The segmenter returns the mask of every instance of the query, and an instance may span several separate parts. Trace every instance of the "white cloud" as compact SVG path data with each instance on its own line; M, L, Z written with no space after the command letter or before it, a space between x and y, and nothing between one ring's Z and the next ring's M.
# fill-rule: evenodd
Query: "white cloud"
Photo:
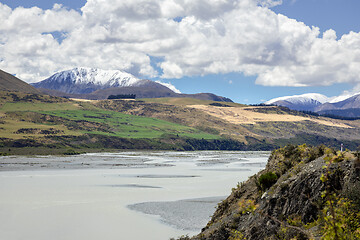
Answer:
M181 94L180 93L182 92L175 87L175 86L170 83L166 83L159 81L155 81L158 83L168 88L174 92L177 93Z
M140 77L154 77L159 75L151 65L150 55L165 60L157 65L162 69L162 78L178 78L189 76L236 72L257 76L256 83L271 86L301 86L328 85L345 82L360 85L360 33L351 32L338 38L335 31L330 29L321 34L319 28L307 26L303 23L279 14L275 14L269 7L281 4L281 0L116 0L112 1L98 0L88 0L80 13L57 4L51 10L43 10L39 8L19 8L12 10L4 4L0 4L0 68L10 72L29 82L41 80L56 71L82 66L124 70ZM62 42L52 36L56 33L63 35Z
M259 4L264 7L268 7L268 8L277 6L282 4L284 2L281 0L259 0ZM297 0L292 0L295 1Z

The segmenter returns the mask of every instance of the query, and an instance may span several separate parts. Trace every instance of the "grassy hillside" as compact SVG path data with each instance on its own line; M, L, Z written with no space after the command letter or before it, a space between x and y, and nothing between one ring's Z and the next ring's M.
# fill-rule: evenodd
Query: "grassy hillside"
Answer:
M132 115L109 110L102 109L88 102L79 102L66 99L40 95L20 93L1 92L0 123L0 134L1 140L0 145L3 149L8 150L7 148L27 147L64 148L68 147L79 148L106 148L155 149L182 149L187 148L191 149L195 143L191 144L188 139L197 139L200 141L206 141L205 145L222 138L217 134L210 133L191 127L159 119ZM135 140L125 141L121 139L133 139Z
M245 143L247 143L246 137L250 136L255 137L256 136L240 125L231 123L220 118L212 116L205 112L188 106L194 104L202 104L207 105L215 102L192 99L187 99L183 102L179 99L168 99L169 102L164 101L164 99L150 99L152 100L138 101L113 101L107 100L96 102L96 106L106 109L111 109L111 110L133 115L151 117L195 128L211 134L219 135L226 138L230 138ZM225 103L228 104L235 104L233 103ZM173 105L174 102L177 105Z
M200 129L209 133L216 134L242 142L247 145L251 149L269 149L285 145L289 143L327 144L338 148L342 142L347 147L353 149L357 147L360 143L360 121L349 121L326 118L325 117L313 116L281 107L269 106L249 106L233 103L223 103L219 106L216 102L193 99L162 98L160 99L143 99L143 101L133 101L129 102L121 101L101 101L94 103L99 107L129 114L156 118Z
M157 119L137 116L120 113L112 111L94 109L90 110L86 109L78 109L76 110L63 110L41 111L39 112L43 114L57 117L75 122L90 122L98 124L98 127L84 130L81 132L92 134L102 134L127 138L158 138L166 134L173 134L182 137L186 137L210 139L215 139L219 138L218 136L206 133L196 129Z
M114 100L90 101L81 101L35 94L2 91L0 95L0 151L17 150L27 148L45 148L57 152L66 148L80 148L89 150L98 149L162 149L185 150L203 150L207 149L222 150L270 150L291 143L301 144L306 143L314 145L324 144L338 148L342 142L346 148L355 149L360 143L360 121L352 121L338 120L308 115L280 107L249 106L233 103L220 103L195 99L179 98L145 99L136 101Z

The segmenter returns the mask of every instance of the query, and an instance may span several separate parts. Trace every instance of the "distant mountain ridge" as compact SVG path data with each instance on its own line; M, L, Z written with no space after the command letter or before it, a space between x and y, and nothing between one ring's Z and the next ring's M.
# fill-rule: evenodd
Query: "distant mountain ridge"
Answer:
M284 106L294 110L303 111L310 111L318 113L322 115L333 115L345 117L360 117L360 93L349 97L341 97L329 98L321 94L313 93L298 95L281 97L270 100L264 103L267 104L271 104L275 105Z
M275 98L266 102L266 103L270 104L277 101L284 100L295 103L302 103L310 101L316 101L322 103L328 102L329 100L329 98L324 95L316 93L309 93L300 95L287 96Z
M271 104L283 106L287 107L294 110L303 111L314 111L316 107L317 107L326 102L330 99L324 95L315 93L310 93L306 94L281 97L270 100L265 103L267 104Z
M117 70L104 70L93 68L75 68L70 70L59 72L44 80L37 83L33 83L32 85L47 94L54 96L77 98L82 98L95 100L106 99L109 95L128 94L135 94L137 98L149 98L172 97L184 97L195 98L205 100L232 102L232 100L228 98L215 95L211 93L183 94L172 85L168 83L155 82L150 80L139 79L128 73Z
M325 103L321 106L317 107L316 111L323 111L328 110L343 109L360 108L360 94L353 96L341 101L337 102L330 103Z

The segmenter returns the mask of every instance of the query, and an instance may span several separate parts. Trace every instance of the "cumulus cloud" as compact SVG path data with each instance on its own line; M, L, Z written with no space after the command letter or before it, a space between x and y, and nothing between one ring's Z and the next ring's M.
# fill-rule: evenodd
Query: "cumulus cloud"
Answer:
M175 86L170 83L160 82L162 81L155 81L158 83L168 88L174 92L177 93L181 94L180 93L182 92L175 87Z
M112 1L98 0L88 0L79 12L65 8L58 4L48 11L37 8L21 8L11 9L0 2L0 68L10 72L29 82L41 80L57 71L80 66L125 70L139 77L181 78L185 76L204 76L208 74L239 72L257 77L256 83L269 86L301 86L328 85L345 82L360 86L360 33L352 32L337 38L335 31L330 29L321 33L318 27L311 27L283 15L274 13L270 8L281 3L281 0L116 0ZM160 73L153 68L151 56L164 60L158 64Z

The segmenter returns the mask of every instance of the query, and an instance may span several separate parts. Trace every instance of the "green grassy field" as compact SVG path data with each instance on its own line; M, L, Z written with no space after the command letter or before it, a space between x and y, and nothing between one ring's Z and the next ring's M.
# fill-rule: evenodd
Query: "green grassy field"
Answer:
M180 137L202 138L207 139L218 139L220 136L205 133L199 130L181 125L157 119L130 115L111 111L99 110L66 110L68 111L59 110L57 111L41 111L41 113L59 117L75 121L86 121L99 123L103 126L109 126L108 131L104 132L95 129L92 131L83 131L84 133L99 134L128 138L159 138L168 135L176 135Z
M85 104L73 102L53 103L40 103L19 102L15 103L5 103L0 109L1 116L10 116L10 113L16 113L15 117L5 117L0 131L0 135L4 137L17 139L23 137L36 137L46 130L53 129L59 130L55 135L68 135L91 134L96 134L126 138L165 138L171 136L201 139L219 139L220 136L203 132L197 129L166 121L152 118L130 115L109 110L102 110L92 106L88 107L89 104ZM33 117L30 113L40 113L42 118L46 119L50 117L55 117L57 121L49 121L39 122L39 116ZM22 134L18 133L22 130Z

